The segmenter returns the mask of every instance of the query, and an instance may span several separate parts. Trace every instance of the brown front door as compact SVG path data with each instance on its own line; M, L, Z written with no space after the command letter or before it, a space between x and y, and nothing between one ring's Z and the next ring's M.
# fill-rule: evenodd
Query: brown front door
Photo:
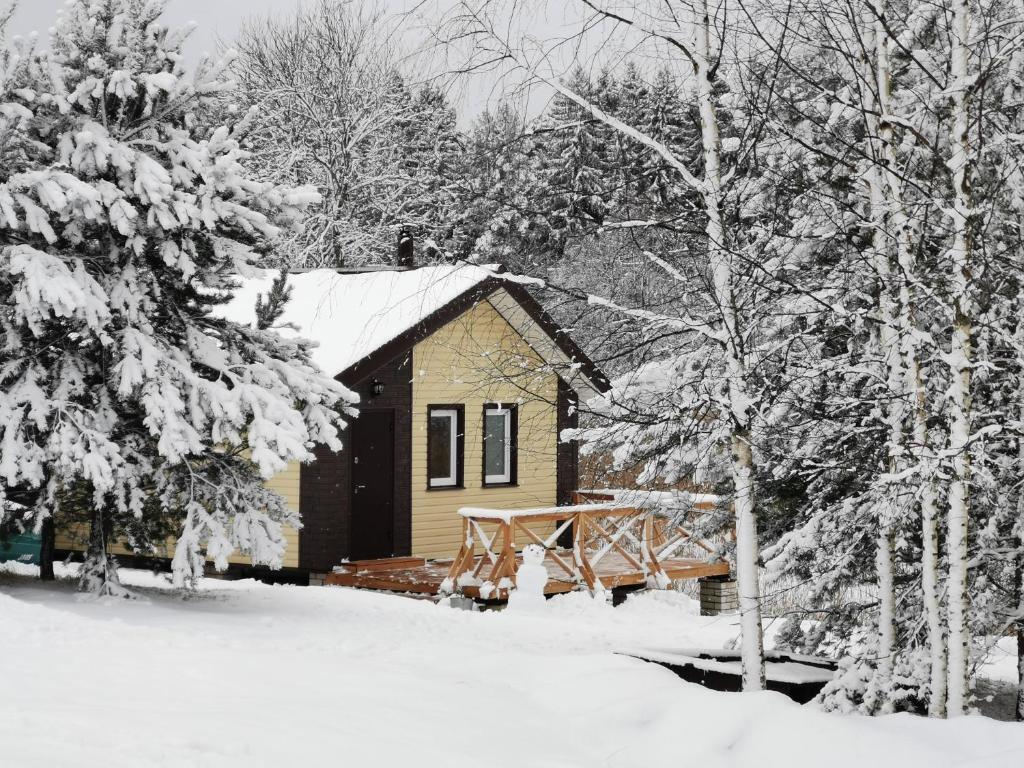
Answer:
M358 417L350 422L352 454L352 518L350 558L354 560L387 557L394 555L394 453L395 449L394 428L394 412L390 410L363 410Z

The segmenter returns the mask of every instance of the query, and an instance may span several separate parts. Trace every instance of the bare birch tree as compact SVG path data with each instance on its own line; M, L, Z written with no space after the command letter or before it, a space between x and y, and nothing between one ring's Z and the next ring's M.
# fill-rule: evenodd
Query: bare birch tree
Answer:
M598 1L578 0L587 15L582 31L596 24L605 24L613 36L628 33L669 52L692 78L692 96L699 115L702 152L700 166L695 170L663 143L631 126L572 90L542 65L547 53L533 50L525 41L512 39L493 22L501 4L495 0L462 3L457 17L460 39L471 34L486 52L487 61L502 60L526 71L529 77L542 82L618 133L661 157L671 168L679 181L702 201L706 256L715 318L703 321L690 316L664 317L651 312L647 320L702 335L721 349L724 367L724 386L719 404L719 417L728 422L732 494L736 528L736 563L741 619L744 691L764 688L764 666L758 568L759 553L754 479L753 412L757 397L749 389L751 329L745 327L736 287L737 269L742 260L734 246L740 240L727 227L722 207L724 179L719 119L719 83L717 76L723 50L724 5L712 6L705 0L674 4L668 13L657 3L635 3L630 16ZM591 297L591 302L637 316L641 314L604 297ZM687 280L684 275L663 259L651 255L670 279Z
M394 38L396 22L379 11L354 8L353 4L321 0L315 5L297 10L292 17L254 18L244 27L234 44L240 52L232 67L239 82L242 106L253 110L247 147L252 153L250 164L260 176L274 181L316 184L323 202L308 214L303 228L284 242L278 259L294 266L319 266L378 262L391 256L399 227L409 227L419 239L435 238L453 215L454 193L447 177L459 150L454 114L438 91L409 85Z

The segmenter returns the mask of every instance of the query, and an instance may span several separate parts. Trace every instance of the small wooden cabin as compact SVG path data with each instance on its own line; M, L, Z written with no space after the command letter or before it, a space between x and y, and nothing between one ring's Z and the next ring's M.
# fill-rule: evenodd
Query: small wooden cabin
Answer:
M576 403L608 387L606 378L521 285L490 268L462 264L364 270L322 269L289 273L291 296L276 324L282 333L299 335L319 343L312 358L360 396L359 414L342 433L343 450L336 453L322 446L315 449L315 463L295 463L268 481L303 518L302 530L286 529L288 547L283 560L284 574L302 579L305 574L327 572L343 561L414 555L427 558L453 557L462 543L459 507L525 508L569 503L578 481L578 446L557 440L561 430L576 425ZM257 295L267 295L276 273L245 281L231 302L218 310L241 322L254 322ZM57 552L84 550L87 532L79 525L57 531ZM246 567L250 559L240 554L230 558L235 566ZM119 542L110 548L117 555L134 555ZM173 557L173 540L158 555Z
M308 573L328 571L346 559L359 560L396 556L453 557L461 543L460 507L523 508L569 503L578 481L577 445L558 441L559 431L576 424L576 403L608 387L605 377L521 285L491 269L464 264L362 271L316 270L290 273L291 297L276 325L317 342L314 361L360 395L359 414L342 434L343 451L316 448L316 462L294 465L268 482L302 513L303 529L291 533L284 567ZM252 318L257 294L266 294L275 275L247 281L224 311L237 320Z

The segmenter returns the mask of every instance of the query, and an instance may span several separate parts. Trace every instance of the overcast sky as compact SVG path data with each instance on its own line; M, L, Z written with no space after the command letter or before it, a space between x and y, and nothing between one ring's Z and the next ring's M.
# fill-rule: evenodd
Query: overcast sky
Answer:
M231 42L246 18L255 15L288 15L303 4L311 4L311 0L168 0L165 15L166 22L173 27L193 21L198 25L185 47L186 55L195 62L203 52L215 52L218 39ZM514 89L517 82L491 74L474 76L451 87L450 95L464 123ZM450 9L457 0L380 0L375 5L395 14L406 13L415 9L416 17L405 19L406 37L412 45L425 38L424 27ZM44 45L59 10L66 0L20 0L8 33L25 35L33 31L38 32ZM578 11L564 0L555 2L537 3L530 14L523 14L528 33L540 39L563 33L578 16ZM527 108L532 115L538 113L551 96L546 89L533 89ZM518 91L516 95L521 102L527 97ZM562 62L563 69L568 69L572 62ZM6 5L5 0L0 0L0 6Z
M218 35L226 39L232 38L245 17L253 14L286 13L301 4L301 0L169 0L165 15L169 24L175 26L194 21L199 25L189 45L189 54L196 56L206 50L213 50ZM24 34L37 30L43 38L53 24L57 11L65 4L65 0L20 0L9 31L13 34ZM403 6L403 0L392 0L387 6Z

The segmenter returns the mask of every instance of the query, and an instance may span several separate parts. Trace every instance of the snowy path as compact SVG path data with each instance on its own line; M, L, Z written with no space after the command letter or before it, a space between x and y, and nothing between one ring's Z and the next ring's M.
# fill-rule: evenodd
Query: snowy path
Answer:
M45 589L29 579L0 574L0 765L5 767L118 766L314 766L323 765L516 766L520 768L683 765L797 768L823 765L855 768L1024 765L1024 727L972 717L950 724L903 716L874 719L822 715L774 694L742 695L714 693L682 682L663 669L609 653L612 648L639 645L722 645L736 634L735 618L701 618L683 596L667 593L647 594L613 610L575 595L549 602L540 616L505 613L473 614L419 601L334 588L270 587L249 582L204 582L200 593L186 600L162 588L150 573L125 571L125 582L141 586L142 600L130 603L80 601L67 584Z

